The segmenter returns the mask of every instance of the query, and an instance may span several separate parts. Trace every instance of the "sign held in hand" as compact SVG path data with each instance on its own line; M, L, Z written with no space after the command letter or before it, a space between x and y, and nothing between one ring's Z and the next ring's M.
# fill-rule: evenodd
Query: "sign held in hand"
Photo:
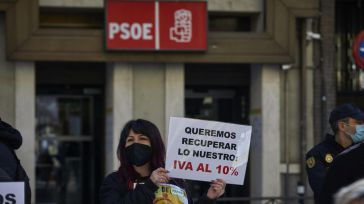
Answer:
M220 178L231 184L243 185L244 181L248 158L251 135L252 130L251 126L233 124L211 121L184 118L170 117L167 151L166 162L166 169L170 171L169 177L205 181L209 181Z
M10 203L23 204L25 203L25 199L24 195L25 189L24 182L0 182L0 201L3 201L1 203Z

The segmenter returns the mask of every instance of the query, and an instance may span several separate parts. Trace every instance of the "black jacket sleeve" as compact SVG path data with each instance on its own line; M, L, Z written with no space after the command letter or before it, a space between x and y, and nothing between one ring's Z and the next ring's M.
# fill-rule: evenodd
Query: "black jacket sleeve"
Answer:
M350 183L351 182L347 182L348 178L347 178L350 171L347 166L344 165L346 164L340 164L342 163L339 159L338 161L334 161L333 165L330 168L327 175L322 187L321 191L319 195L319 202L317 203L324 204L332 204L333 202L333 197L336 192L342 187Z
M214 204L215 202L215 200L208 198L206 193L202 195L199 199L196 204Z
M158 188L149 178L142 184L138 184L134 190L130 191L127 190L124 184L121 183L118 178L116 173L113 173L106 177L100 189L100 199L102 204L131 204L152 203L155 197L155 192Z
M321 190L324 180L326 176L327 169L324 163L318 154L319 153L308 153L306 156L306 161L309 162L314 162L310 164L306 164L306 167L309 183L314 193L315 200L317 203L319 192L320 194Z

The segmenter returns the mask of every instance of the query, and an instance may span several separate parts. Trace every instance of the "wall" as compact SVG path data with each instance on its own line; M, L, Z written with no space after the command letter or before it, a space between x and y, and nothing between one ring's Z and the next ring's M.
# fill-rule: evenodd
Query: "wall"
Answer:
M239 12L261 12L263 5L263 0L222 0L224 1L218 0L208 0L208 11L216 11ZM69 7L90 8L102 8L104 4L104 0L40 0L39 2L40 6L49 7Z
M165 66L162 64L134 64L133 67L133 108L134 118L141 118L149 120L156 124L162 134L165 132Z
M280 82L281 84L280 69L278 65L253 65L251 72L251 105L250 118L253 128L251 144L250 166L251 192L251 197L262 197L281 196L280 182L280 152L281 116L280 105L281 95Z

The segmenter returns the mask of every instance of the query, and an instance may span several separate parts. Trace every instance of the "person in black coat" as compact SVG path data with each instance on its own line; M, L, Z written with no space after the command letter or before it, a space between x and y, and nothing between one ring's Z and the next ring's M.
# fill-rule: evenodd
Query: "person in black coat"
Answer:
M331 165L337 155L353 144L362 141L364 138L357 137L356 132L356 127L363 123L364 118L364 114L359 108L352 104L344 104L336 107L330 114L329 121L332 129L334 133L334 135L327 134L325 140L314 147L306 154L306 167L309 183L314 193L315 203L320 203L318 201L319 197L327 172Z
M186 186L184 181L179 179L171 179L168 175L168 171L163 168L165 160L165 148L158 128L152 123L145 120L140 119L129 121L122 130L118 146L117 155L120 162L119 170L108 175L105 179L100 189L100 200L102 204L146 204L175 203L190 204L194 203L186 190ZM217 179L212 182L210 187L207 192L201 197L197 203L202 204L210 204L224 193L226 184L222 179Z
M17 149L19 149L22 144L22 137L18 130L17 130L5 122L0 119L0 166L1 172L0 170L1 179L5 179L2 181L23 181L25 186L25 204L31 204L31 192L30 188L29 179L25 171L21 165L19 160L14 151Z

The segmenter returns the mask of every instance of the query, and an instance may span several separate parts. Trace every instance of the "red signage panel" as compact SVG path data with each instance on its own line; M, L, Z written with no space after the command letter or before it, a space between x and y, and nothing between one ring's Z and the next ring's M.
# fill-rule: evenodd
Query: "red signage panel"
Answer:
M207 50L207 2L172 2L164 1L160 2L156 1L136 1L114 0L107 0L106 7L106 49L111 50Z

